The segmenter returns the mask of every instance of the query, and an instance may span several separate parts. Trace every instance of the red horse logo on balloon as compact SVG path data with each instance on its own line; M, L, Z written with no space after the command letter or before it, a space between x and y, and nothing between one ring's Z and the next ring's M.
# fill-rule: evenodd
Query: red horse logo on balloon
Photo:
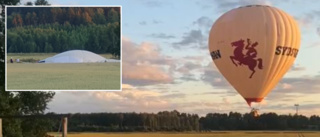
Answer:
M247 45L245 46L246 52L246 54L243 54L244 46L244 40L241 39L241 40L236 41L231 43L231 46L236 48L234 50L234 55L229 57L235 66L242 65L247 65L252 72L249 78L252 78L253 74L257 71L255 71L255 67L257 66L257 61L258 63L258 67L259 69L263 69L262 60L261 58L257 58L256 60L257 54L258 54L256 49L255 48L257 45L258 47L258 42L256 42L252 44L251 43L250 39L247 39ZM237 63L235 62L236 60L237 62Z

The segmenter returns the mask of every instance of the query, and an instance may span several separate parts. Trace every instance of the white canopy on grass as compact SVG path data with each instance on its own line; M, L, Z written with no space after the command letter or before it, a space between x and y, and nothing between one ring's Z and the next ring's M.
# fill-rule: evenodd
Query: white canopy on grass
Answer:
M89 63L106 62L120 62L120 60L111 59L107 59L99 55L89 51L81 50L70 50L56 55L52 57L47 58L43 60L39 61L39 63Z

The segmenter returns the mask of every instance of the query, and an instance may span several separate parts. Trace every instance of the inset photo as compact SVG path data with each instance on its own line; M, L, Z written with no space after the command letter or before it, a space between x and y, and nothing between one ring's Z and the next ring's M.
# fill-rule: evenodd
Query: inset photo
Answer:
M6 72L6 90L9 91L121 91L121 85L121 6L89 6L82 7L76 6L72 7L68 6L61 6L57 7L51 6L6 6Z

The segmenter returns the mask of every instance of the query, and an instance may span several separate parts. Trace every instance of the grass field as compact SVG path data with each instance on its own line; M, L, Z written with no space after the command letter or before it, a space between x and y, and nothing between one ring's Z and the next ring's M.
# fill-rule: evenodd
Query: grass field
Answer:
M255 131L249 132L251 131L245 132L240 131L232 132L227 131L229 132L225 132L195 133L70 133L69 132L68 137L318 137L320 136L320 132L276 132L278 131L272 132L261 132L257 131L256 133ZM52 133L50 134L53 135L57 136L56 134Z
M44 63L7 63L7 90L27 90L31 89L36 90L119 90L121 85L120 78L120 63L70 63L72 64L64 63L52 63L48 64ZM32 58L37 59L43 59L51 56L55 54L8 54L8 60L10 57L22 59Z
M8 63L11 57L14 59L21 59L19 60L27 59L42 60L47 58L50 57L54 56L55 55L59 53L8 53L7 56L7 61ZM99 55L104 57L108 59L112 58L114 57L110 54L99 54Z

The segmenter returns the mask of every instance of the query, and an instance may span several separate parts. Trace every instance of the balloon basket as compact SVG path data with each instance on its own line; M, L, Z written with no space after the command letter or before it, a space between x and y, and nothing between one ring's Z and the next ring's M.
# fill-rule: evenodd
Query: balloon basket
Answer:
M254 116L252 117L259 117L260 116L259 111L259 109L253 108L252 108L250 113Z

